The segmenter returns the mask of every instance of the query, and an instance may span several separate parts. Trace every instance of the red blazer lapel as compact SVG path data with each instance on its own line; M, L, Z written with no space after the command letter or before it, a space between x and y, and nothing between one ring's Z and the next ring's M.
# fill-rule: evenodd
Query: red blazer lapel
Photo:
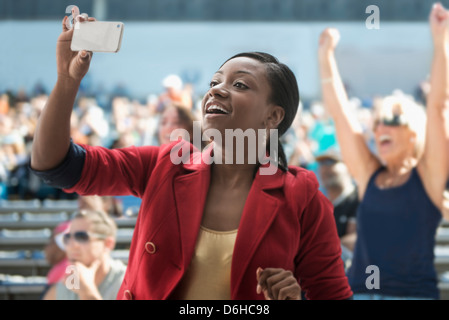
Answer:
M231 297L235 297L242 279L255 252L264 237L279 211L281 205L281 201L269 193L269 190L283 188L285 175L279 168L275 175L260 175L260 169L259 169L248 196L241 219L234 249L231 273ZM254 270L254 277L256 277L256 270Z
M185 270L189 265L194 252L198 233L202 218L206 199L210 182L210 166L203 160L207 160L204 152L200 162L197 157L201 156L201 152L195 151L192 156L189 163L183 164L184 169L186 170L185 174L180 175L174 179L174 189L177 215L179 224L183 265Z
M281 205L281 200L270 194L271 190L282 188L284 184L285 174L279 168L274 175L260 175L260 168L257 173L245 204L234 249L231 273L231 296L235 296L242 279L255 252L278 213ZM202 155L201 161L196 160L183 165L186 173L174 178L174 189L177 214L181 238L181 248L184 271L188 268L194 253L197 238L202 218L210 181L210 154L208 147L202 154L196 151L190 160ZM266 169L269 164L260 167ZM254 269L254 278L256 273Z

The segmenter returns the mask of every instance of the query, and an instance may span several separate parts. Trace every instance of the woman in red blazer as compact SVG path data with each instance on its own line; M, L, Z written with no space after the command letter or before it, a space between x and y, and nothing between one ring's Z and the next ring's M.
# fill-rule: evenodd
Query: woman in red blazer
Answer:
M352 295L340 257L341 251L331 204L318 189L318 183L313 173L296 167L286 167L287 162L279 141L272 138L272 132L282 135L290 126L296 114L299 103L299 94L295 76L289 68L270 55L262 53L247 53L236 55L224 63L212 78L211 85L202 102L203 119L202 126L204 133L213 133L214 142L202 152L187 142L179 141L159 147L134 147L111 150L104 148L73 144L69 137L70 115L81 80L88 70L93 53L82 51L74 53L69 49L73 30L67 28L65 18L57 46L58 80L40 117L33 145L31 168L48 183L82 195L134 195L143 199L132 241L126 276L118 295L118 299L300 299L302 289L308 299L349 299ZM263 153L270 154L270 162L250 162L250 156L245 151L242 164L237 164L238 153L224 138L220 141L217 137L239 129L246 133L252 131L267 132L266 138L258 134L255 145L263 147ZM247 143L245 149L258 153L258 149ZM178 155L183 159L180 163L172 160Z

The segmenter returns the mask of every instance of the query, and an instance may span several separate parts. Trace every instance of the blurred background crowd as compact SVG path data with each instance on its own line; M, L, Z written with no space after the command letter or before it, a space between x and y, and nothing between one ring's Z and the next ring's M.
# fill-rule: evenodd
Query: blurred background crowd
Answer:
M170 142L170 133L177 128L183 128L192 131L192 121L201 121L201 112L200 107L202 91L198 91L192 84L184 83L180 76L171 73L161 80L163 92L149 92L148 99L143 101L125 93L126 88L120 88L120 92L80 92L72 114L72 140L77 143L102 146L108 148L118 148L130 146L157 145ZM30 93L12 88L1 93L0 100L0 173L1 198L10 200L43 199L64 199L76 197L46 185L29 172L28 167L35 126L40 113L48 98L49 90L37 84ZM290 165L300 166L317 172L317 163L316 158L330 150L338 149L333 122L319 99L302 103L293 126L281 139ZM360 120L364 127L367 144L374 148L373 140L372 121L374 106L382 100L383 96L375 96L370 99L362 100L356 97L351 97L351 107ZM419 103L423 102L428 84L423 80L415 96L407 95ZM406 95L402 91L396 90L391 93L397 95Z
M376 153L373 133L375 109L385 97L393 95L405 97L425 106L426 96L430 89L428 78L432 53L428 16L433 0L362 1L358 0L226 0L132 0L125 2L114 0L47 1L43 0L0 0L0 40L3 46L0 52L0 200L79 200L79 208L93 208L103 210L115 217L137 213L141 201L133 197L84 198L50 187L29 172L29 164L33 137L37 122L54 84L56 67L54 56L55 41L61 29L60 22L68 5L75 4L98 20L125 21L125 31L121 51L116 54L94 54L92 67L81 85L71 117L71 137L76 143L115 148L131 146L158 145L170 142L170 133L179 127L192 132L192 121L201 121L201 101L212 75L226 58L243 51L265 51L273 54L293 69L298 79L301 99L297 116L292 126L281 139L289 164L314 171L319 179L321 191L334 203L338 232L343 244L343 259L349 263L355 240L358 198L354 183L341 159L333 121L323 105L321 98L317 53L319 34L327 26L337 26L342 34L341 44L336 53L350 101L351 112L356 115L362 125L367 145ZM365 21L369 15L365 10L368 5L379 5L381 30L367 30ZM441 1L448 8L449 1Z

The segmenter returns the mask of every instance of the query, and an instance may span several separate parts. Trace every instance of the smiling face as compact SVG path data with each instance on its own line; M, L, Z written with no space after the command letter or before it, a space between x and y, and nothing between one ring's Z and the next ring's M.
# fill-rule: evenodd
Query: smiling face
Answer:
M376 145L379 157L386 163L400 159L409 156L413 156L415 152L416 133L410 129L408 116L405 114L404 110L405 106L398 101L388 98L377 112L374 123L374 130Z
M248 129L263 129L267 128L267 119L275 106L270 102L271 90L267 77L266 67L260 61L246 57L239 57L230 60L223 65L215 74L210 83L210 88L204 97L202 102L203 122L203 129L205 130L213 128L218 130L224 135L225 129L241 129L245 131Z
M419 159L421 157L424 147L426 124L426 113L424 107L416 103L413 97L408 96L400 92L395 92L393 95L387 96L380 100L375 104L374 127L375 140L379 158L386 164L393 162L401 161L407 158Z
M409 129L406 125L396 126L389 126L382 123L376 126L374 133L375 133L376 146L378 151L379 157L385 162L393 161L401 157L413 155L415 146L416 134Z

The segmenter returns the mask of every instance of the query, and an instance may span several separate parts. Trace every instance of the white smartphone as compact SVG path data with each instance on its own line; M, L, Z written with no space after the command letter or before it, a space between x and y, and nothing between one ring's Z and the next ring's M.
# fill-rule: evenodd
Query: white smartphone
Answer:
M74 25L74 31L71 44L71 51L79 51L83 50L95 52L119 52L123 35L124 25L122 22L89 21L88 21L78 22Z

